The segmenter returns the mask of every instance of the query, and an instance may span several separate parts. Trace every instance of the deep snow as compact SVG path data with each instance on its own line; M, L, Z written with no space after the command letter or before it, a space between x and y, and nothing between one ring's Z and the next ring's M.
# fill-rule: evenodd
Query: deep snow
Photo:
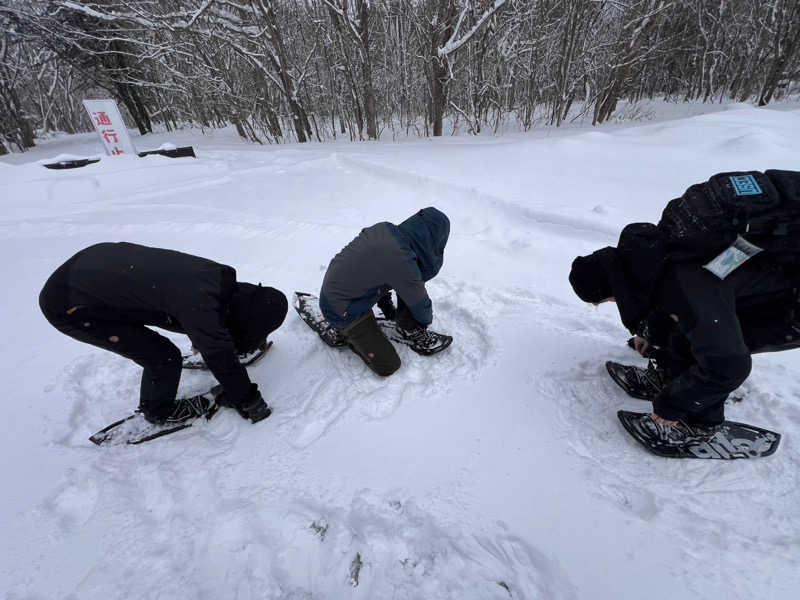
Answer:
M566 277L573 257L615 242L622 225L657 218L666 201L717 171L800 167L800 106L761 110L737 103L708 114L642 125L568 129L494 138L450 138L381 143L338 143L260 147L240 142L231 131L171 133L134 139L141 150L167 143L195 145L198 159L110 158L78 170L50 171L35 162L60 155L89 156L100 151L94 134L55 138L28 154L0 158L0 241L4 294L0 307L5 338L0 361L6 397L3 405L0 588L8 599L94 598L569 599L796 598L800 596L800 411L799 352L756 357L740 403L728 405L728 416L784 433L777 455L756 461L672 461L648 455L625 435L615 416L616 409L646 410L648 404L626 398L604 373L605 359L636 362L613 306L589 307L573 296ZM123 240L182 250L234 265L241 280L263 282L285 291L318 291L328 260L363 227L384 220L398 222L429 204L450 215L452 232L441 274L428 286L435 310L434 329L456 336L451 349L428 359L401 347L402 369L389 379L378 379L353 354L328 348L291 311L268 356L250 371L275 411L268 420L252 426L230 410L188 430L139 447L94 448L87 436L135 407L140 373L136 365L58 334L39 313L36 296L50 272L74 252L94 242ZM186 372L181 391L200 391L212 382L208 374ZM172 336L186 350L186 337Z

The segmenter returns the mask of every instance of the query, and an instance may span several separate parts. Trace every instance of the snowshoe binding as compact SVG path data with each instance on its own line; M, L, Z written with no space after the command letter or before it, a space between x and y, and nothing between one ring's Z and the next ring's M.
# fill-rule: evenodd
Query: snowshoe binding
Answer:
M188 398L176 399L174 403L174 407L171 413L167 416L163 418L154 418L144 414L146 420L151 423L158 425L165 425L183 423L190 420L206 415L215 403L213 399L210 399L202 395L198 395Z
M664 374L657 366L654 361L650 360L646 368L626 365L611 361L606 361L606 369L613 380L630 396L634 398L651 401L659 394L666 384Z
M404 329L398 326L395 328L396 336L390 336L390 338L404 343L417 353L424 355L430 355L439 352L449 346L453 337L430 331L423 327L418 327L411 329Z
M90 441L97 445L113 445L122 444L135 445L150 441L182 430L191 427L195 421L201 417L210 420L216 413L219 407L215 401L217 386L203 395L177 400L168 415L160 418L146 417L142 411L137 409L134 413L105 427L90 437Z

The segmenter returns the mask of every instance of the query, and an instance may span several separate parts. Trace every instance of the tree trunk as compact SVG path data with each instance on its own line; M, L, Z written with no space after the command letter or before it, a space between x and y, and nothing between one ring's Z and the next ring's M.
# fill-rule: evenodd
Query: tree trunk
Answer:
M644 2L640 9L638 22L630 37L621 32L622 37L618 43L618 51L613 59L616 63L612 68L600 101L595 107L593 125L602 123L610 117L616 109L617 103L623 94L625 81L630 71L637 59L637 55L644 44L648 31L656 24L660 14L659 10L663 3L662 1L655 13L651 13L651 8L649 2ZM634 22L629 21L629 26Z
M433 128L433 136L436 137L442 136L443 130L443 118L447 101L447 95L448 73L446 63L446 59L441 59L434 57L432 61L431 90L431 120Z
M455 24L456 7L453 0L437 0L436 13L433 21L430 25L430 40L429 51L430 73L430 86L431 102L430 115L434 137L440 137L443 132L443 119L447 103L449 76L449 66L447 57L439 58L438 53L439 48L443 46L452 35Z
M359 0L358 8L359 12L359 32L361 40L362 66L363 89L364 99L364 109L367 131L367 137L373 140L377 140L377 112L372 70L372 60L370 50L370 40L369 17L370 2L367 0Z
M792 7L788 10L785 6L781 7L789 14L782 13L776 29L773 54L774 58L768 70L759 98L758 105L763 106L769 103L782 79L786 76L786 67L791 64L800 47L800 7L795 0Z

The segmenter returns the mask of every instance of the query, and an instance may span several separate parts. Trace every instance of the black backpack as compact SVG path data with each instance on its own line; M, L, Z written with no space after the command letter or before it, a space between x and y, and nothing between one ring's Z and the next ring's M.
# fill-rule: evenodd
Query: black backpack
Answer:
M708 261L730 246L739 235L774 255L782 262L796 262L800 257L800 171L769 170L764 173L757 171L721 173L713 176L707 182L691 186L682 196L668 203L657 226L666 243L669 261Z

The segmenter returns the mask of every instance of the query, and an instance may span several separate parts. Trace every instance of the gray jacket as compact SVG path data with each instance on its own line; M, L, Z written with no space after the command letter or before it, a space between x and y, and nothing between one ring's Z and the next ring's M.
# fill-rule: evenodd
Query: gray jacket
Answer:
M408 307L416 321L425 326L432 322L432 304L424 284L437 274L443 263L443 253L449 234L449 221L445 214L434 208L425 208L398 225L387 222L379 223L365 229L331 260L323 282L320 294L320 307L326 319L337 327L344 327L369 310L387 292L392 288Z

